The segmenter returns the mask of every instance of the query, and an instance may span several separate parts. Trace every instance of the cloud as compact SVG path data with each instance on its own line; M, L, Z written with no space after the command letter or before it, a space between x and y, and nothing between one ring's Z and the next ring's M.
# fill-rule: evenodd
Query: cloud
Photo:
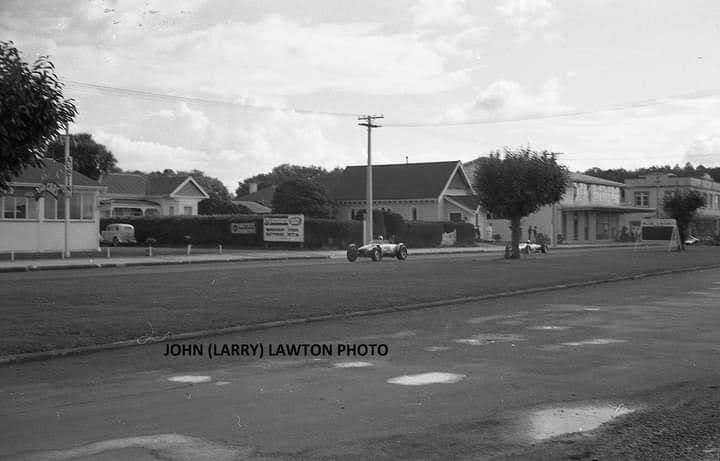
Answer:
M694 140L689 147L685 155L684 161L697 165L701 164L707 166L720 166L720 134L713 135L700 138Z
M232 191L238 182L257 173L266 172L279 164L285 163L321 165L330 168L356 162L342 141L330 139L337 135L345 142L349 136L358 136L358 146L363 146L355 123L339 126L336 118L317 115L301 115L293 112L273 111L247 113L242 110L228 117L226 112L209 112L180 103L168 108L150 111L135 121L129 121L122 125L90 130L95 138L110 149L118 160L118 166L124 169L149 171L166 169L183 170L198 169L218 178Z
M479 92L471 102L452 107L445 114L443 120L456 122L477 119L492 119L553 114L570 110L573 108L560 103L560 92L559 81L556 77L547 81L536 94L530 93L521 85L517 82L512 80L499 80L492 83L485 89Z
M453 24L454 25L468 25L473 21L472 17L465 13L465 0L420 0L411 7L414 23L420 27Z
M515 31L518 44L522 44L528 42L536 32L545 28L557 19L558 14L551 0L501 0L500 4L496 7L496 11ZM559 38L552 34L546 37L555 40Z

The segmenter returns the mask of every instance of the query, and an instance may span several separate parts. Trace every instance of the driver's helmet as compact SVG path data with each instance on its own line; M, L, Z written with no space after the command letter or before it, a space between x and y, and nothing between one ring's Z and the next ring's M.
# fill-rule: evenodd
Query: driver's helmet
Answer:
M383 236L381 235L379 235L377 239L377 240L382 241L383 241Z

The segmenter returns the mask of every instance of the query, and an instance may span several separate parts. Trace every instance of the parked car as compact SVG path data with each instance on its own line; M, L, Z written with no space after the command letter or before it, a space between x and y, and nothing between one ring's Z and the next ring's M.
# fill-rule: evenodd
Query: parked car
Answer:
M106 225L106 230L101 232L101 242L111 244L115 246L125 243L137 243L135 236L134 226L129 224L117 223Z
M543 243L536 243L529 241L519 243L519 251L526 254L539 252L544 253L548 253L548 247Z
M373 240L369 243L359 247L355 244L348 245L347 252L347 259L352 262L356 261L358 257L369 257L374 261L379 261L386 256L395 257L399 260L405 260L408 254L407 247L402 243L394 243L386 241L380 236L377 240Z

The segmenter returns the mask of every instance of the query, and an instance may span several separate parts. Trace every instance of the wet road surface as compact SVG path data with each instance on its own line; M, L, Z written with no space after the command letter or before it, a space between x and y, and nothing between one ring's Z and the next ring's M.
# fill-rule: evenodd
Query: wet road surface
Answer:
M204 356L166 357L167 344L162 344L0 368L0 457L11 459L151 459L157 452L169 459L335 459L480 459L524 447L569 430L589 430L604 421L653 404L642 397L659 386L717 376L720 368L720 270L703 271L438 308L281 328L187 342L204 346ZM294 344L331 345L332 356L304 357L266 356L273 346ZM207 345L255 344L265 347L265 357L207 357ZM387 355L337 355L339 345L387 344Z

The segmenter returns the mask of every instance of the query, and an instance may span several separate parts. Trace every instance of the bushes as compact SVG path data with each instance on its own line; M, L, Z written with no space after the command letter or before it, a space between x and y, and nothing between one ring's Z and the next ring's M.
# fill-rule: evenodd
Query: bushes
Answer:
M212 245L256 247L268 245L278 247L298 247L296 243L272 242L264 242L262 235L262 215L207 215L202 216L113 217L101 219L100 225L102 230L110 223L128 223L134 226L137 241L143 244L151 237L157 245L184 245L190 242L194 245ZM442 233L457 230L457 244L472 244L474 240L474 227L467 223L419 222L406 223L393 220L392 224L385 221L384 225L397 231L393 233L388 232L387 239L394 235L396 240L404 242L408 247L434 247L440 244ZM331 219L305 218L305 248L331 248L344 249L348 243L361 243L363 238L363 221L339 221ZM232 234L231 223L255 223L255 234ZM191 236L188 241L185 236Z

